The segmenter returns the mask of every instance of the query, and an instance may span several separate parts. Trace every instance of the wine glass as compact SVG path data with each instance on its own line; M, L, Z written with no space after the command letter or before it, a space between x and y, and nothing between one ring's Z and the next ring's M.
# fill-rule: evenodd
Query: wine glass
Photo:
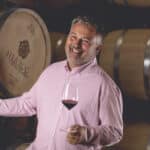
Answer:
M62 102L67 109L69 110L73 108L78 102L79 97L78 93L79 95L78 91L78 87L69 81L66 85L64 90L63 93L62 98Z
M78 87L69 81L66 85L63 92L62 97L62 102L65 107L69 110L70 110L75 106L77 105L79 98L79 96ZM69 129L61 128L61 131L67 132L71 132L70 131Z

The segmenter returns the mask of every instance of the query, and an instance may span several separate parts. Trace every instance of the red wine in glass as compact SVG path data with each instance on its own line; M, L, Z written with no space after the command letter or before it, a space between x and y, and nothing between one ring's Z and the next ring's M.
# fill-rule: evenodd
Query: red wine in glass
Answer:
M73 84L69 82L68 82L63 92L62 101L62 102L67 109L68 107L68 110L72 109L78 102L78 90L77 86L76 86Z
M62 100L62 102L69 110L73 108L78 102L77 100L73 100L67 99L69 100Z

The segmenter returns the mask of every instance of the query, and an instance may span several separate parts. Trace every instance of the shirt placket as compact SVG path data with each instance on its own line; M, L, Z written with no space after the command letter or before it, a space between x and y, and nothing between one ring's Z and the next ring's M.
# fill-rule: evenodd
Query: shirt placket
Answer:
M54 150L53 148L54 144L53 146L54 142L53 144L53 139L55 139L55 135L59 122L61 118L59 118L63 115L61 115L63 111L63 107L65 106L62 105L62 101L61 103L62 99L60 96L61 102L60 100L59 106L59 110L58 115L56 122L56 124L52 132L52 136L50 137L52 137L52 141L49 147L49 150ZM66 78L64 84L62 88L62 92L61 97L63 93L63 91L65 88L67 83L70 82L72 75L72 73L68 71L66 73Z

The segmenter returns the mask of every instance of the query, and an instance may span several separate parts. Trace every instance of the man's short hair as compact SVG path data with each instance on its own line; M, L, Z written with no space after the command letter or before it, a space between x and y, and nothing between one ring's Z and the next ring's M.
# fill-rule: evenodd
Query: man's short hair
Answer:
M97 33L98 31L98 26L92 17L86 16L79 16L75 18L72 20L71 26L72 25L73 25L77 23L81 23L92 26L96 29Z

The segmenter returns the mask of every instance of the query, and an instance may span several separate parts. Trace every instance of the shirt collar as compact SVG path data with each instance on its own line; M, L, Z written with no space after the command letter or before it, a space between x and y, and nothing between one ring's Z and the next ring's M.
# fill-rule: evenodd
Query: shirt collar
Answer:
M74 67L71 71L69 68L67 60L66 59L65 65L66 66L64 66L66 71L72 74L79 73L85 69L87 67L93 64L97 64L97 61L95 57L94 59L93 59L85 64L82 65L78 67Z

